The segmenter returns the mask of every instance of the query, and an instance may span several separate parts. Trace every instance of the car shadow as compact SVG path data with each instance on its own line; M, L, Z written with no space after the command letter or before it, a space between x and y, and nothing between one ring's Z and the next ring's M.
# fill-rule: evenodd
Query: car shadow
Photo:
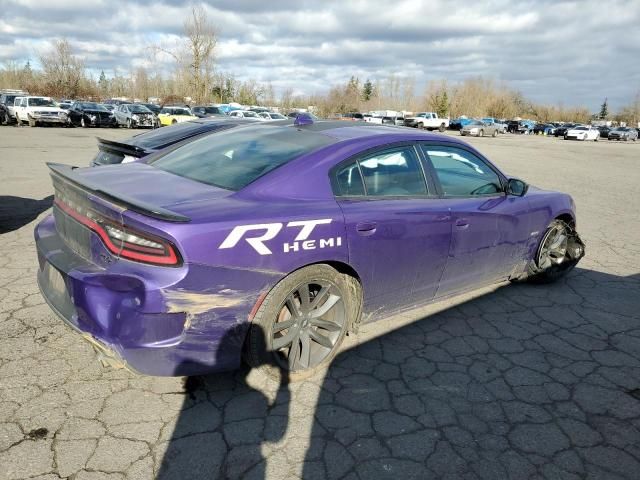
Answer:
M372 479L477 478L611 478L635 478L640 430L640 335L636 312L640 311L640 297L628 294L640 286L640 275L623 277L577 268L565 279L553 285L512 284L468 301L460 302L425 317L420 311L403 314L394 330L369 337L364 332L362 343L340 353L329 366L314 407L308 410L313 419L309 438L294 439L301 444L297 457L292 451L291 463L303 461L301 479L361 478ZM291 437L291 395L288 376L283 377L270 387L257 383L250 369L244 366L239 372L186 378L184 403L172 434L158 457L162 457L157 479L219 478L267 478L265 446ZM298 468L277 463L283 478ZM307 386L304 382L296 392L303 392ZM227 341L238 341L234 333Z
M34 220L43 212L52 207L54 196L51 195L40 200L13 196L0 196L0 234L7 233L19 229Z
M185 399L170 439L163 449L161 462L156 478L162 480L207 479L223 478L228 479L249 478L258 480L266 478L266 460L263 454L265 444L277 442L283 438L288 427L290 395L288 374L281 373L278 378L273 378L262 372L252 377L252 370L244 364L237 372L188 377L184 378L184 389ZM221 345L238 342L238 333L232 330L222 340ZM190 369L198 368L197 364L191 361L184 365ZM276 365L262 365L259 367L273 367ZM279 369L271 368L277 373Z
M627 419L640 419L640 295L640 275L623 277L577 268L566 278L552 285L513 284L423 318L406 315L407 325L368 341L338 355L329 367L318 401L302 476L305 480L316 478L415 479L434 478L621 478L637 478L638 444L640 440L640 423L631 424Z

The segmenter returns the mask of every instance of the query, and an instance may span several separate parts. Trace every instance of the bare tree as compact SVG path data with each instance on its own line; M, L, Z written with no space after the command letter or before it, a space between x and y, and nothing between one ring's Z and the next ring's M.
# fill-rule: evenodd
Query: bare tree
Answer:
M40 61L42 65L42 73L45 87L50 95L62 96L72 98L79 96L81 94L82 84L85 79L85 69L84 62L79 58L72 54L71 46L65 38L58 40L54 40L50 49L40 55Z
M214 81L215 51L217 43L217 34L215 26L208 16L205 8L201 5L192 6L190 16L183 22L184 38L173 47L167 47L160 45L153 45L152 50L156 53L160 52L171 56L179 68L175 75L175 83L183 95L192 97L198 103L205 102L211 98Z

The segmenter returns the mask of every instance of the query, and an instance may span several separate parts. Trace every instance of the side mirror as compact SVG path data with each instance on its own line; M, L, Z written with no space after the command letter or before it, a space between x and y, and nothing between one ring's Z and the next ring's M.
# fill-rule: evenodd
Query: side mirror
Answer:
M523 181L519 179L515 178L510 178L507 184L506 193L509 195L519 196L521 197L525 195L528 189L528 185Z

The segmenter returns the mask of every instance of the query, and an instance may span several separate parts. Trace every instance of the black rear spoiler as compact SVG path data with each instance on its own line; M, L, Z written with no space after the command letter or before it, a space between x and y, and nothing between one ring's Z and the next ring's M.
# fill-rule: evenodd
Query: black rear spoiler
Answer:
M83 178L75 172L76 167L57 163L47 162L47 165L51 171L51 175L63 178L67 182L83 190L100 196L118 205L150 217L166 221L180 223L190 222L191 218L176 212L129 197L120 193L115 194L103 186L98 185Z
M146 155L149 153L144 148L132 145L96 137L99 143L99 149L104 150L112 151L116 153L121 153L127 155L134 156L138 158Z

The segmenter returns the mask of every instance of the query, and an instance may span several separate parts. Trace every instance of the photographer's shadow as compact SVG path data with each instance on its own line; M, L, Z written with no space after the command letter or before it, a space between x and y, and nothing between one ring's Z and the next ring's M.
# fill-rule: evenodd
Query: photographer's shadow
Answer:
M2 234L17 230L33 221L43 212L52 206L54 197L51 195L40 200L13 196L0 196L0 234Z
M254 372L244 364L237 372L184 378L185 399L174 430L167 444L163 446L164 453L156 478L163 480L210 479L220 478L233 479L241 478L266 479L266 460L263 454L264 444L280 441L284 436L288 427L290 395L288 375L282 373L279 380L272 379L262 372ZM222 341L237 342L237 333L231 332Z

